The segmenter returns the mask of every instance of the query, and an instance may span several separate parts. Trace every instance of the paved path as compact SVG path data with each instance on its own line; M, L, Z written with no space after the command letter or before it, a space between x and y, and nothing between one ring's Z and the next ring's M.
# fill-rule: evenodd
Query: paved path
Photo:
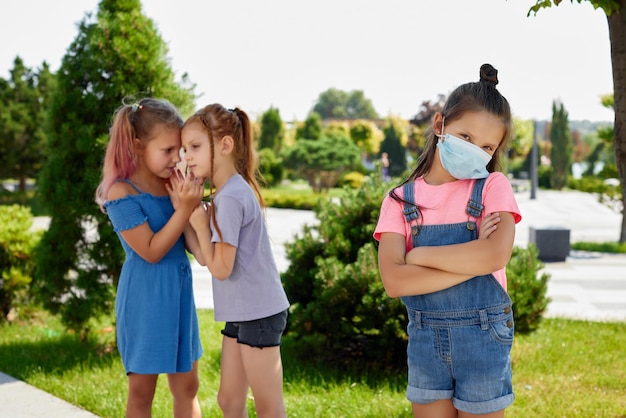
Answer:
M596 320L626 320L626 255L598 254L572 251L565 262L546 263L543 270L551 276L548 288L548 296L552 299L546 316ZM601 204L591 195L579 192L538 191L535 199L531 200L528 191L516 195L524 220L517 225L515 245L527 246L530 227L562 227L570 229L570 242L587 241L617 241L621 224L621 215ZM88 418L94 415L0 372L0 418ZM279 271L283 271L288 267L283 243L293 241L295 234L301 233L303 224L313 224L317 222L312 212L269 208L268 213L268 229ZM195 262L193 266L195 296L199 310L212 308L211 278L206 269ZM39 226L46 227L45 220L38 219Z

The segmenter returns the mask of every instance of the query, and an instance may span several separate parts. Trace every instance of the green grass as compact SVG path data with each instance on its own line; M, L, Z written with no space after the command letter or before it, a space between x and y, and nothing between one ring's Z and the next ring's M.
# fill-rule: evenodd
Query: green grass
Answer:
M538 331L530 335L516 337L512 355L516 401L506 412L509 417L601 417L626 418L626 323L602 323L556 319L545 319ZM94 325L92 335L87 341L80 341L77 335L65 331L58 320L45 314L27 322L0 325L0 370L104 417L119 417L124 415L127 386L123 368L116 350L111 325L106 320ZM410 406L403 396L406 382L405 371L386 373L372 371L364 367L349 369L331 368L314 360L300 361L296 359L298 344L286 337L283 347L285 401L289 417L410 417ZM199 317L205 353L200 362L201 384L199 396L204 417L221 417L216 401L219 378L220 323L214 323L212 311L200 310ZM154 417L171 417L171 399L164 376L159 379L154 405Z

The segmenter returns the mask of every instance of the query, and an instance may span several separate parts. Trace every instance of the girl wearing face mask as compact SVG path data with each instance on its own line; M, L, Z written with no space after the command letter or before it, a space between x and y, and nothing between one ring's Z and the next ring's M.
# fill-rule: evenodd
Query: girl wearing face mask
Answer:
M503 417L505 408L513 402L510 356L514 333L512 303L506 291L505 267L513 250L515 226L522 219L507 176L498 171L500 153L505 150L511 129L511 112L508 102L497 90L497 70L487 63L480 67L480 81L460 85L450 95L441 112L434 115L432 125L426 133L427 141L416 168L406 180L390 191L383 201L374 236L379 242L379 270L387 294L391 297L400 297L408 311L408 383L406 395L415 417Z

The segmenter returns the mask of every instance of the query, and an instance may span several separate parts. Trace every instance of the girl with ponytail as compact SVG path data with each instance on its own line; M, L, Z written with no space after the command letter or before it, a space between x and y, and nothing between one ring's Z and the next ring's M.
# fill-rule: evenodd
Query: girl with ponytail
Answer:
M379 271L388 296L401 298L408 315L408 382L406 396L411 403L414 417L468 417L501 418L513 399L510 352L514 337L512 303L506 291L505 267L512 253L516 224L522 219L509 181L498 169L500 155L506 148L511 129L510 105L497 89L497 70L487 63L480 68L480 80L460 85L449 96L441 112L436 113L426 134L426 144L413 172L384 198L374 236L379 242Z
M199 110L185 122L182 132L182 142L188 171L196 178L207 178L211 201L200 206L191 214L190 223L199 240L200 251L194 255L213 274L214 320L224 322L221 362L221 374L218 403L226 418L247 416L246 405L249 388L253 393L257 417L286 417L283 396L283 379L280 346L282 334L286 327L288 302L271 249L263 211L264 203L258 182L257 160L253 142L250 121L247 114L239 108L228 109L219 104L211 104Z

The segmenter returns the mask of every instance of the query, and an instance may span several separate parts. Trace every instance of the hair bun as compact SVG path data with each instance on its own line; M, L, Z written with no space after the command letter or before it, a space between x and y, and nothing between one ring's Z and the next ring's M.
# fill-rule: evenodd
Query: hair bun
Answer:
M497 76L498 70L493 67L492 65L488 64L483 64L480 68L480 82L486 82L494 85L495 87L498 83L498 79Z

